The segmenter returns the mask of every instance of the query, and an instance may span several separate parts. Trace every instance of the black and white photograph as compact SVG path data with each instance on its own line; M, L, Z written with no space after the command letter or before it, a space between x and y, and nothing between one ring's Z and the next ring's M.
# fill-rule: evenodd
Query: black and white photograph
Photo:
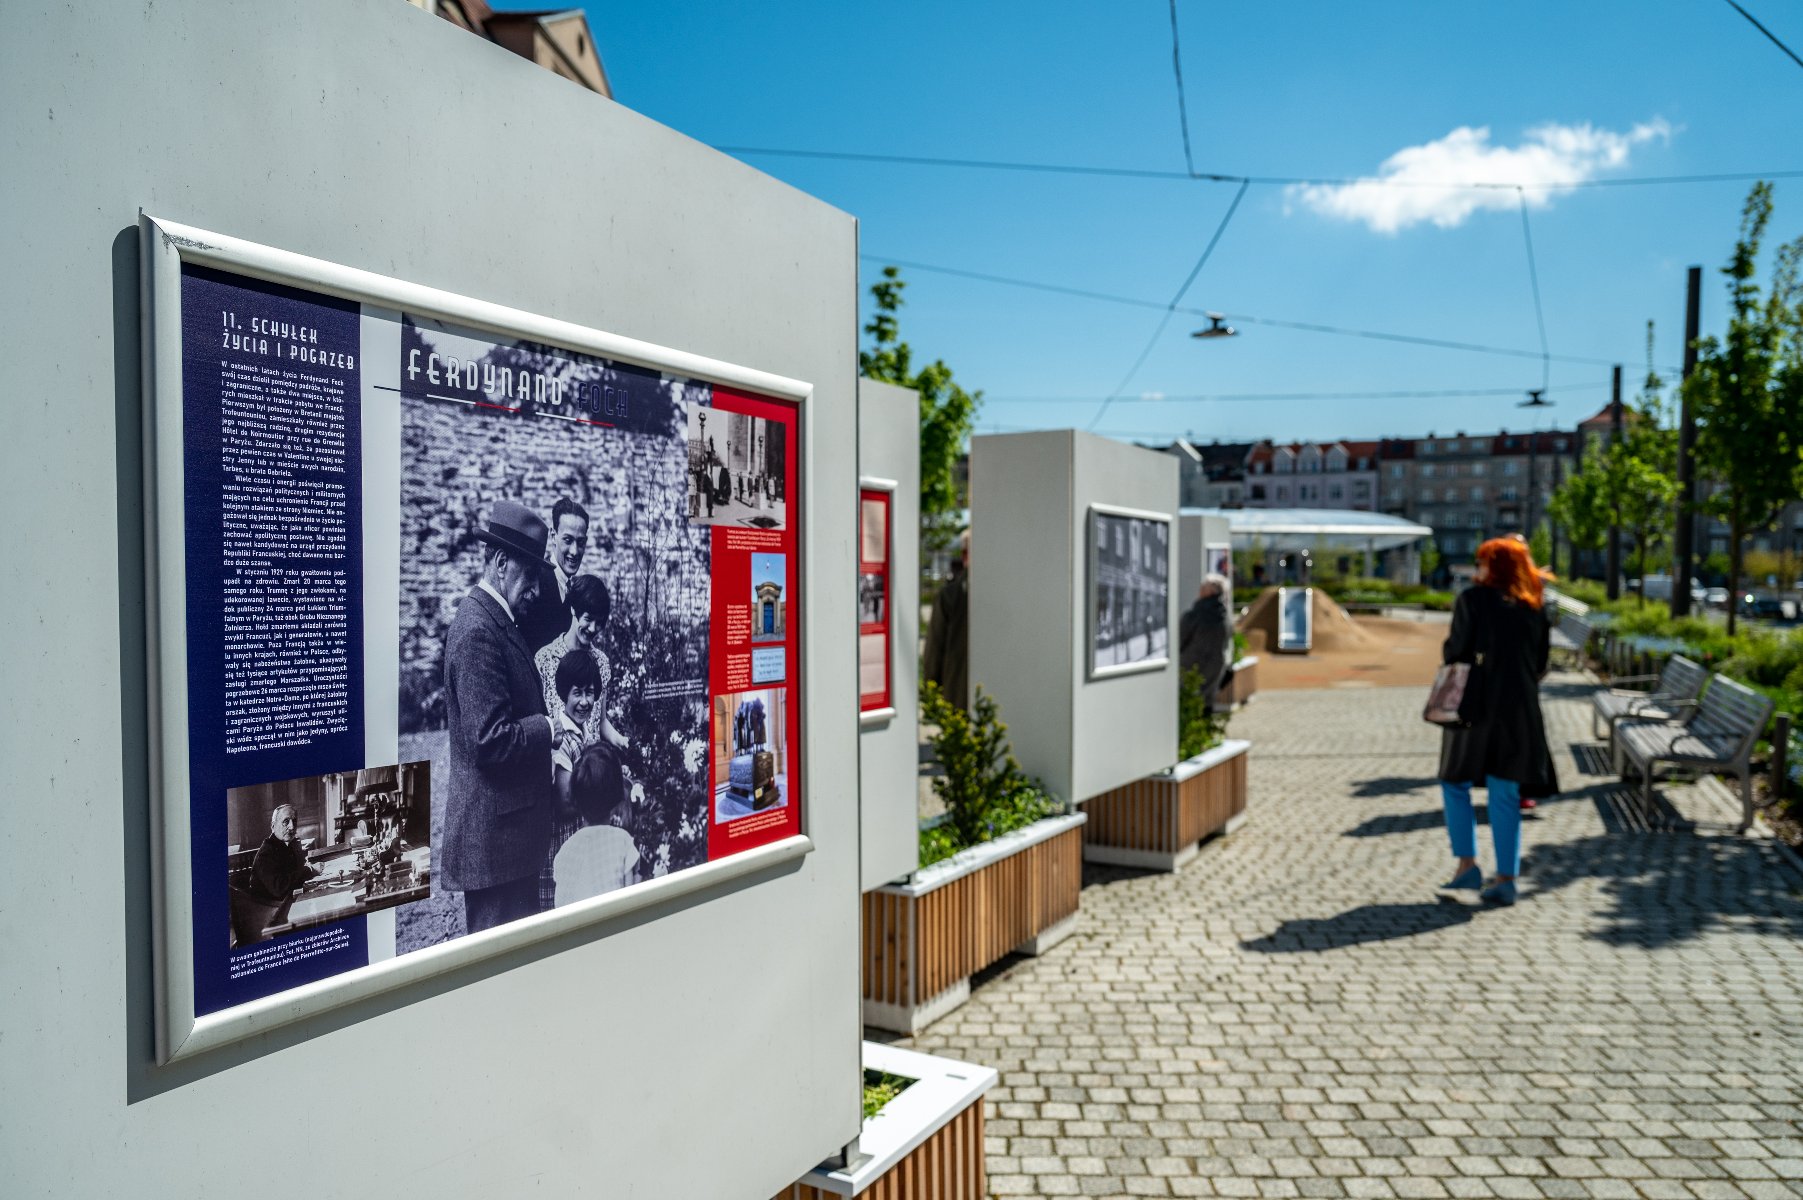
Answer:
M781 642L787 639L786 555L773 553L752 553L751 558L751 643Z
M245 786L227 790L227 858L231 948L242 947L315 926L427 898L431 890L432 775L429 762L420 761Z
M785 529L787 489L786 434L784 422L711 408L704 401L691 401L687 413L688 485L687 490L687 517L693 523L773 530Z
M771 688L718 695L714 698L715 820L723 824L758 812L784 807L788 802L787 688Z
M509 342L407 316L402 333L402 362L435 365L441 378L481 379L488 401L465 402L451 386L423 387L402 370L400 730L404 753L431 761L443 798L433 811L434 895L397 915L397 951L406 952L547 910L570 898L657 877L707 860L707 684L711 555L707 529L688 520L687 412L710 398L707 386L535 343ZM609 845L606 864L559 852L580 833L582 846ZM490 382L518 399L503 404Z
M881 625L884 621L887 608L886 579L884 574L877 572L863 572L859 574L858 593L859 625Z
M1141 517L1094 509L1090 510L1089 587L1091 606L1091 675L1155 668L1169 660L1169 557L1170 523L1169 518Z

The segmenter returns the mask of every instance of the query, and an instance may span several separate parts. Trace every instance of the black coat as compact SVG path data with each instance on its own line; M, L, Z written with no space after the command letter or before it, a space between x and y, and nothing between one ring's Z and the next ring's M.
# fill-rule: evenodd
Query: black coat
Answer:
M1444 731L1439 773L1441 781L1480 784L1490 775L1519 784L1523 798L1546 798L1558 793L1555 767L1548 747L1539 699L1539 681L1547 669L1551 626L1546 612L1511 600L1495 588L1481 585L1468 588L1455 603L1451 632L1443 647L1443 662L1475 663L1463 713L1473 718L1471 725Z
M933 605L924 652L923 674L926 679L937 684L949 702L961 709L969 708L968 653L968 570L958 568L943 585Z
M553 803L552 738L543 697L543 684L521 632L494 598L477 586L462 599L448 631L445 650L446 707L449 738L449 773L446 787L441 855L435 853L433 866L445 888L456 891L489 888L537 874L550 846Z

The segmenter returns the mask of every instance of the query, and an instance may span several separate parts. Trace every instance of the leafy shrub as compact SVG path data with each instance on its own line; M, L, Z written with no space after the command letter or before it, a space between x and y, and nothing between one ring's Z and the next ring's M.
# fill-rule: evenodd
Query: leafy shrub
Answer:
M934 682L926 681L921 688L922 720L939 728L931 743L944 773L933 781L934 790L946 807L946 820L920 833L920 866L925 866L1056 813L1058 806L1037 781L1026 776L1011 753L996 701L977 687L969 713L948 701Z
M872 1069L864 1069L863 1074L863 1118L867 1120L917 1080Z
M1209 712L1202 693L1204 680L1202 672L1192 666L1183 672L1179 683L1178 720L1179 761L1192 758L1220 744L1224 738L1229 714Z

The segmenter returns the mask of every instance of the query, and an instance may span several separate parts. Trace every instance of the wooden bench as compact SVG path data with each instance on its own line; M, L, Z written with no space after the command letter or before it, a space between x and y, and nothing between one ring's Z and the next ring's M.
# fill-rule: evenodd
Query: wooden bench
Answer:
M1750 760L1754 744L1772 714L1774 703L1742 684L1718 675L1712 679L1696 707L1688 712L1687 719L1661 722L1629 717L1616 725L1617 760L1643 776L1642 801L1647 814L1651 819L1654 781L1660 765L1735 774L1740 778L1743 811L1740 829L1743 833L1752 825L1753 809Z
M1592 628L1585 616L1574 610L1560 606L1558 624L1550 633L1550 648L1552 652L1570 654L1577 666L1582 666L1585 652L1591 637Z
M1639 717L1662 721L1674 720L1695 707L1708 679L1708 670L1682 655L1673 654L1664 664L1658 675L1626 676L1615 679L1616 684L1651 683L1655 685L1648 691L1619 687L1613 687L1593 693L1593 735L1613 743L1616 724L1624 718Z

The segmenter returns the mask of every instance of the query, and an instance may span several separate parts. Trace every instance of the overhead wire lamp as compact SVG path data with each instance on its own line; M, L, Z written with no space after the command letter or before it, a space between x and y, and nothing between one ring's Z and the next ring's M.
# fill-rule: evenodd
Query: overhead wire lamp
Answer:
M1210 311L1205 314L1210 320L1209 327L1193 332L1191 336L1198 339L1231 337L1239 334L1234 327L1224 324L1225 319L1224 314L1218 312Z

